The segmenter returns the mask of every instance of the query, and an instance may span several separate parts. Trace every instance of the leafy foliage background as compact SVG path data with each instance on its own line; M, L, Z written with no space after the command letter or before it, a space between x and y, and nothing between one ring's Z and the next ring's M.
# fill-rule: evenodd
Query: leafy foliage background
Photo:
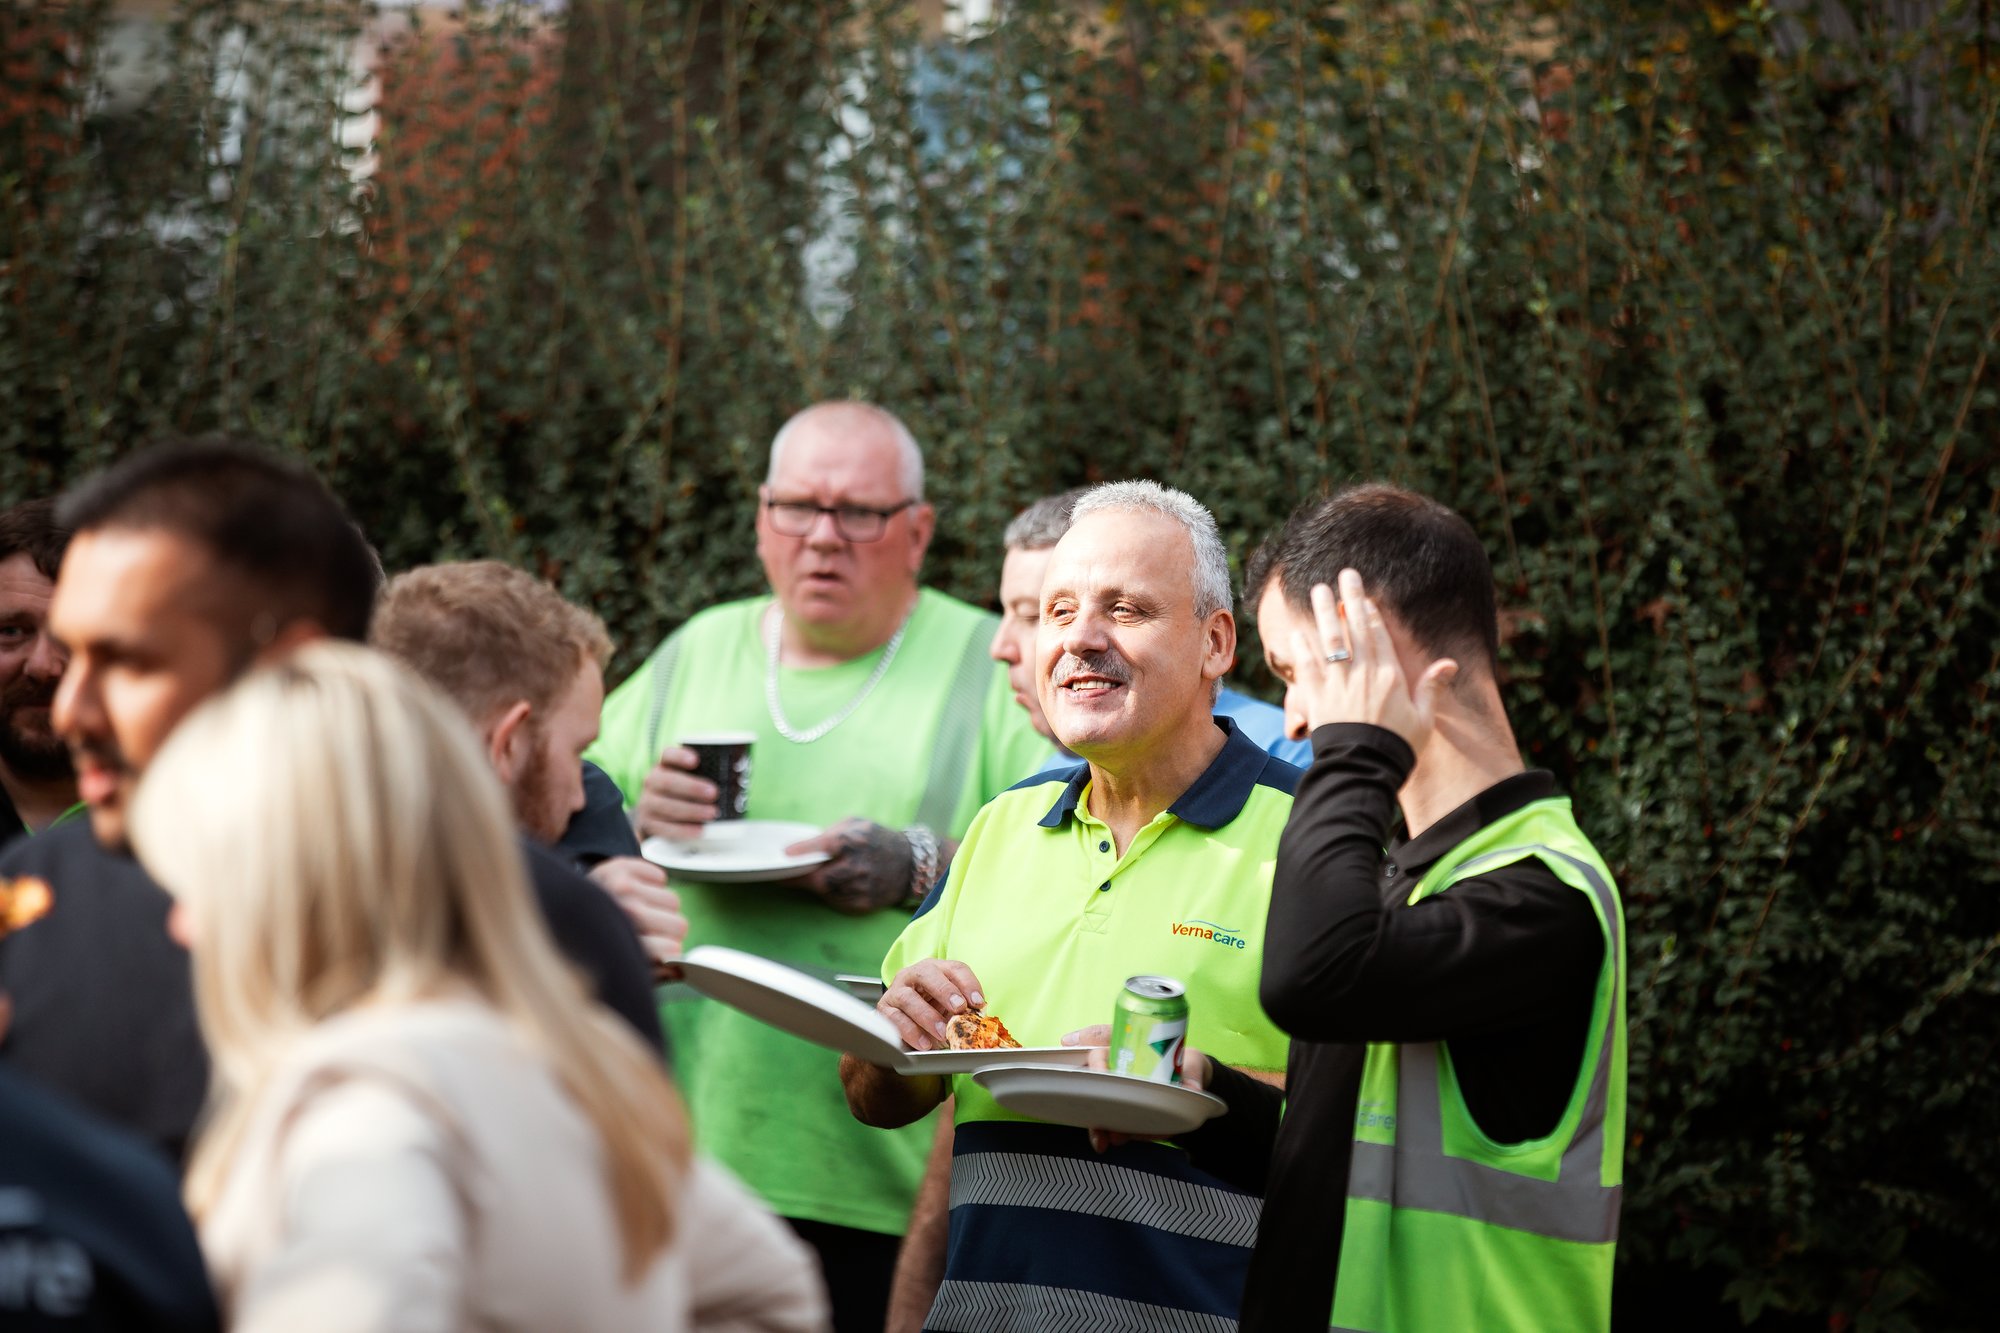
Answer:
M1390 477L1454 503L1489 537L1504 608L1510 704L1530 758L1558 770L1626 887L1631 935L1634 1107L1619 1291L1620 1327L1991 1328L2000 1195L2000 830L1994 773L2000 668L2000 186L2000 54L1987 5L1969 3L1224 6L1146 0L1102 8L1019 0L973 41L935 43L891 0L581 0L553 20L516 8L379 16L348 0L189 0L149 27L89 4L7 3L0 141L0 493L40 494L157 435L221 428L251 432L314 461L397 565L489 553L538 569L612 622L626 667L694 609L758 585L748 537L765 442L792 409L849 393L891 404L925 441L941 522L931 581L978 602L990 597L1004 520L1034 494L1088 480L1149 474L1210 503L1240 556L1302 498L1350 478Z

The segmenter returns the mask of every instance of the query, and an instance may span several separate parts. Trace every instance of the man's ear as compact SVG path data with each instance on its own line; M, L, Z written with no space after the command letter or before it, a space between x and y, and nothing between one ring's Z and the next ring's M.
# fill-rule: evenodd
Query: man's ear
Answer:
M1382 608L1382 617L1404 676L1406 687L1414 694L1417 683L1433 663L1449 655L1459 662L1459 672L1447 684L1439 697L1455 693L1460 683L1467 679L1466 658L1455 654L1434 652L1419 643L1400 619L1390 610Z
M1237 647L1237 631L1232 611L1219 609L1211 614L1205 626L1204 649L1202 675L1205 680L1218 680L1227 675L1235 663Z
M910 568L913 574L919 572L928 547L934 534L936 517L935 507L926 502L922 502L912 507L910 524L911 538Z
M527 700L518 700L495 715L486 728L484 737L492 766L504 785L510 786L528 765L530 737L527 723L532 713L532 706Z

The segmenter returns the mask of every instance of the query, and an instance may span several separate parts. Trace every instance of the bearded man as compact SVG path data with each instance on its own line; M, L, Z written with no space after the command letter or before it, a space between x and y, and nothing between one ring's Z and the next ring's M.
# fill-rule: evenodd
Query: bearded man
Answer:
M0 845L40 832L82 811L67 747L51 728L50 712L69 655L47 632L47 611L69 533L56 521L54 500L28 500L0 513Z

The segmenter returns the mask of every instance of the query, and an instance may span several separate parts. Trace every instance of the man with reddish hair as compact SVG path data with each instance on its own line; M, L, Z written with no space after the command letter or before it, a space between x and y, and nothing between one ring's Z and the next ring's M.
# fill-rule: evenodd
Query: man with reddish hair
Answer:
M599 616L566 600L551 585L498 561L475 561L424 566L393 578L379 601L369 634L372 645L403 661L459 704L474 725L508 794L522 830L545 844L558 845L585 804L585 749L596 739L603 700L603 672L613 645ZM668 968L678 957L688 928L662 870L636 856L603 859L589 873L618 899L638 931L656 970Z

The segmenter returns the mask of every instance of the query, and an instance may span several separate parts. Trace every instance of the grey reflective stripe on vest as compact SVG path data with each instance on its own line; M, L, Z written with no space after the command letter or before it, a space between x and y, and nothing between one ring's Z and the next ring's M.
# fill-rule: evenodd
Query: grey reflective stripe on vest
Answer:
M1260 1205L1259 1197L1105 1163L1031 1153L980 1152L955 1155L951 1166L949 1202L954 1209L964 1205L1026 1207L1075 1212L1132 1223L1208 1241L1247 1248L1255 1244Z
M1074 1289L1015 1284L948 1280L943 1283L924 1327L937 1333L1233 1333L1238 1323L1223 1317L1144 1303ZM1116 1256L1106 1256L1106 1263L1116 1262Z
M1398 1153L1396 1147L1357 1140L1350 1165L1349 1197L1385 1202L1395 1207L1462 1217L1557 1239L1589 1243L1616 1241L1623 1187L1604 1187L1595 1182L1543 1181L1458 1158L1430 1154ZM1399 1117L1398 1140L1411 1122Z
M1601 1184L1610 1071L1619 1010L1615 994L1607 1012L1577 1134L1563 1152L1556 1181L1542 1180L1444 1154L1437 1042L1411 1043L1399 1046L1395 1146L1356 1140L1350 1170L1349 1196L1465 1218L1583 1244L1616 1241L1623 1187ZM1584 861L1542 844L1505 848L1471 859L1454 870L1450 883L1485 863L1531 855L1557 859L1579 870L1602 911L1615 986L1621 986L1622 925L1616 894L1596 869Z
M984 704L994 668L988 650L998 623L997 617L982 616L973 624L941 711L924 792L914 822L947 836L963 790L967 771L982 728Z
M657 763L662 747L660 743L660 730L671 689L673 674L677 662L682 634L676 630L660 647L649 664L651 695L645 730L650 757L648 768Z

